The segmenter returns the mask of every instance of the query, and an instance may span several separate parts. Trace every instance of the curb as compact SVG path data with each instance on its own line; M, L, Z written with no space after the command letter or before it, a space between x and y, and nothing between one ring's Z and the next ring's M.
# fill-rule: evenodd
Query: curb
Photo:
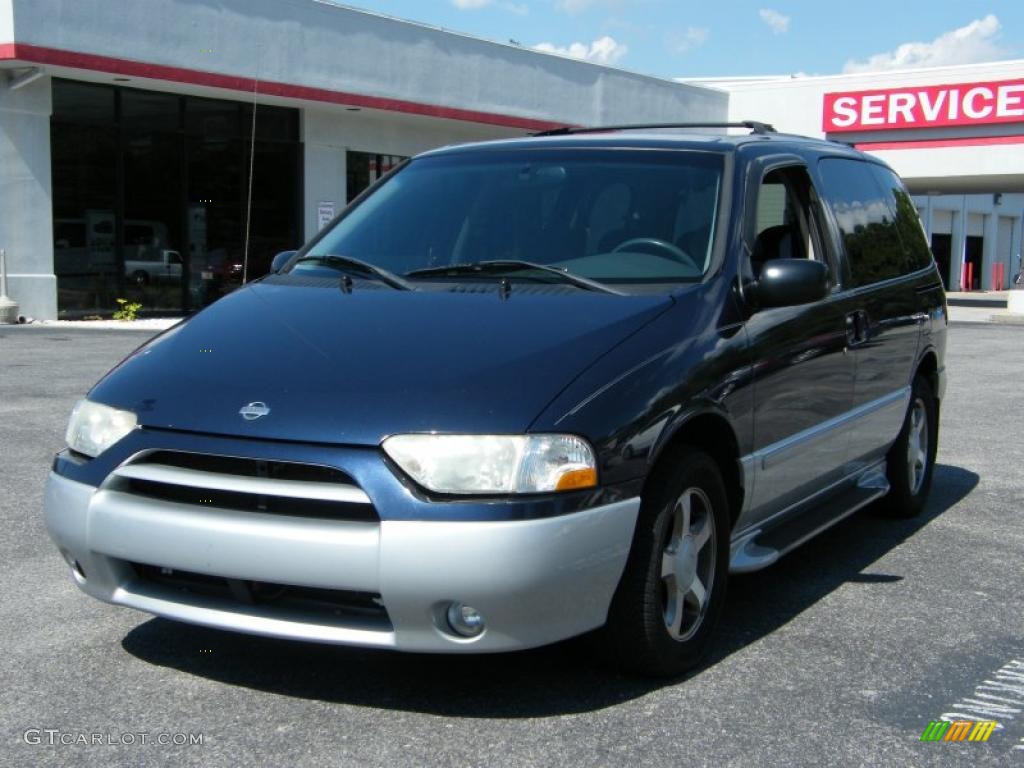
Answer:
M1003 314L994 314L991 318L991 322L996 324L1011 325L1019 325L1024 326L1024 315L1012 314L1007 313Z

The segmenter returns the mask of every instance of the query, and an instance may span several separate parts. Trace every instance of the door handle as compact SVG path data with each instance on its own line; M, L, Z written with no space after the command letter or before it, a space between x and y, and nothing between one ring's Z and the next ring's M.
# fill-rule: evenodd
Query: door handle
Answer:
M869 332L868 317L866 311L862 310L855 310L846 314L846 326L847 346L852 347L864 344L869 339Z

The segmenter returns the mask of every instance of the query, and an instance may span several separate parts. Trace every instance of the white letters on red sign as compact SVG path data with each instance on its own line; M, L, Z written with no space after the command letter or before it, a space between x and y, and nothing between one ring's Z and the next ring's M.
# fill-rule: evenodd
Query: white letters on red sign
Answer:
M850 92L826 93L824 102L823 129L826 133L985 124L1021 122L1024 117L1024 78L1019 80Z

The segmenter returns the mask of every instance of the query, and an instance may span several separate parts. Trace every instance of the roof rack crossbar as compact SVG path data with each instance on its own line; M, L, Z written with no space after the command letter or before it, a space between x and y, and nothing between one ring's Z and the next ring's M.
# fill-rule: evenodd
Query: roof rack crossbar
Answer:
M752 134L766 134L775 132L775 128L770 124L762 122L748 120L737 122L714 122L668 123L632 124L583 127L575 127L567 126L543 131L531 134L536 137L556 136L586 133L598 133L628 130L691 128L748 128Z

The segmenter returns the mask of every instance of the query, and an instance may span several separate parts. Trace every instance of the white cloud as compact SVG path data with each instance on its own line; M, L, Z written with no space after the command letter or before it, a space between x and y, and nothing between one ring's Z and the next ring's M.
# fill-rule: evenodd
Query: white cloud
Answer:
M975 63L996 60L1007 55L1006 51L995 42L1002 25L995 15L990 14L981 19L977 19L964 26L941 35L930 43L918 42L905 43L897 47L894 51L876 54L863 61L848 60L842 70L846 73L854 73L898 69Z
M589 7L594 4L595 0L559 0L556 3L556 7L561 10L571 14L575 14L585 10Z
M770 27L774 34L782 34L788 32L790 24L791 18L773 9L763 8L758 13L761 21Z
M461 10L478 10L487 7L497 7L505 11L518 15L526 15L530 12L526 4L513 2L506 0L498 2L494 0L450 0L451 4Z
M710 30L705 27L696 27L690 26L680 33L671 33L668 38L668 43L671 50L678 54L685 53L704 44L707 40L710 34Z
M859 227L866 227L872 223L883 219L890 215L888 204L885 200L877 200L866 204L860 201L833 203L832 207L842 231L852 231Z
M554 4L556 9L569 14L574 15L584 12L595 6L600 6L610 10L616 10L625 7L654 2L658 2L661 0L555 0Z
M593 41L589 44L576 42L564 47L545 42L532 46L536 50L549 53L553 53L602 64L611 65L619 61L628 51L628 46L617 42L613 37L607 35Z

